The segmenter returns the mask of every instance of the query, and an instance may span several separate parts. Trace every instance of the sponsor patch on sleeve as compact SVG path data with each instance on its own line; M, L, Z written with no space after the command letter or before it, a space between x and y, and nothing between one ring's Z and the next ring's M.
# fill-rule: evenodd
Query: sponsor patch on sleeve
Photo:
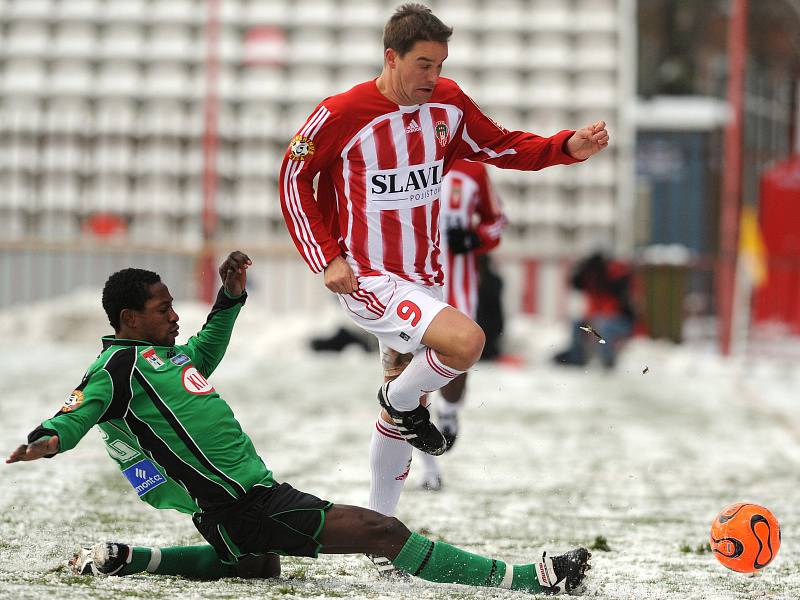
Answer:
M67 413L72 411L78 408L83 402L85 398L84 393L80 390L75 389L70 395L65 402L62 408L61 407L61 412Z
M155 465L150 460L146 459L134 464L123 471L124 476L126 477L140 497L144 494L154 489L160 485L166 483L167 479L160 473Z
M289 146L290 154L289 159L297 161L304 161L314 153L315 149L315 143L306 137L298 134L294 137Z

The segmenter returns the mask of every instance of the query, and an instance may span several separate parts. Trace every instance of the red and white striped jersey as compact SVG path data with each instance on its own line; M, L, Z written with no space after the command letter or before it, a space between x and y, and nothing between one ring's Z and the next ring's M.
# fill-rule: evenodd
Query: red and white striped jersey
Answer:
M492 250L500 243L501 233L507 222L484 164L459 159L454 162L443 183L441 201L442 260L444 267L445 301L474 319L477 309L478 287L478 273L476 256ZM472 230L476 232L480 241L479 247L474 251L461 254L453 254L448 251L447 231L454 228Z
M322 271L332 259L343 254L358 276L390 273L407 280L427 285L441 285L443 278L439 244L440 193L445 174L457 158L488 162L502 168L537 170L550 165L577 163L563 148L573 131L563 131L547 139L531 133L507 131L483 114L476 104L450 79L440 78L429 102L420 105L398 106L381 94L374 79L321 102L291 142L282 163L279 186L283 213L291 238L314 273Z

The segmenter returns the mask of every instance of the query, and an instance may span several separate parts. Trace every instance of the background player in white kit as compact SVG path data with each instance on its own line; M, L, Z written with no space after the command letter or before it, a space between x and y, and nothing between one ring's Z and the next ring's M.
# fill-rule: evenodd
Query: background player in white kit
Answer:
M485 164L458 159L445 177L442 189L440 222L441 246L445 275L444 296L448 304L475 320L477 311L479 276L477 257L495 248L500 243L502 231L507 221L502 211L500 202L492 186ZM467 373L463 373L440 389L440 397L435 400L436 423L446 440L448 450L454 445L458 432L458 412L462 406L466 391ZM435 492L441 488L442 479L438 461L435 456L418 451L418 457L425 467L421 487Z
M491 163L498 167L532 171L556 164L573 164L605 149L610 139L602 120L576 131L566 130L549 137L504 129L489 118L452 80L440 77L452 31L423 5L409 4L399 7L384 29L384 67L379 77L321 101L290 144L282 164L279 191L286 225L297 248L313 272L324 272L325 287L338 295L344 310L354 322L380 339L385 382L377 394L382 410L372 438L370 508L387 515L393 514L410 464L412 446L434 455L443 453L447 444L420 400L425 394L436 391L470 368L480 357L485 339L483 331L471 318L444 302L439 229L440 199L443 176L458 158Z

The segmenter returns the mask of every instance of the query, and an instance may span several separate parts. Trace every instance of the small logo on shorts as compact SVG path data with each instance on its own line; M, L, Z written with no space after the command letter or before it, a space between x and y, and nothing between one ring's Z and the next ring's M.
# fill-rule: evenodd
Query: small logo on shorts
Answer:
M405 341L409 341L410 340L410 336L404 332L402 332L398 335Z

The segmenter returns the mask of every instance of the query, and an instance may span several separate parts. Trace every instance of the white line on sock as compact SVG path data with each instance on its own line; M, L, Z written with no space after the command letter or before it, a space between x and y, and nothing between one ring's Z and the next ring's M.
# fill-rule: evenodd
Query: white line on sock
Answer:
M160 548L154 547L156 548L151 548L151 556L146 569L147 572L154 573L160 565L161 559L161 553Z
M508 589L510 589L512 584L514 566L506 563L506 570L503 578L498 587Z

